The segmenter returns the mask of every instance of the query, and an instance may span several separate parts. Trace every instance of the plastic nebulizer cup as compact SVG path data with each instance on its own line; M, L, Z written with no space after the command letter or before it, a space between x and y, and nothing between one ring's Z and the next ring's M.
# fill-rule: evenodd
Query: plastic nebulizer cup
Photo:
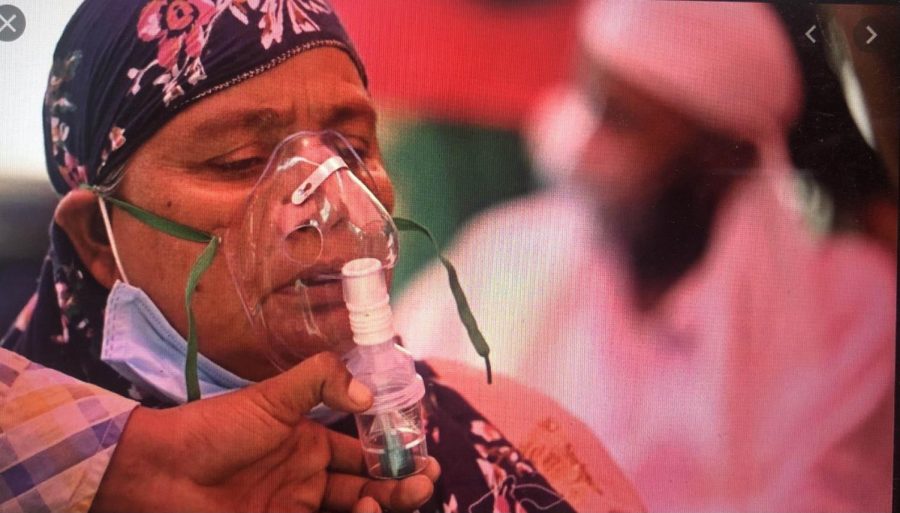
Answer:
M372 258L360 258L348 262L342 269L344 299L350 314L350 324L357 347L347 355L347 366L355 378L370 388L374 397L373 406L355 417L368 471L372 477L396 479L405 477L423 470L427 463L427 451L423 418L422 400L425 391L422 379L415 371L413 357L399 343L399 338L394 330L384 271L380 260Z

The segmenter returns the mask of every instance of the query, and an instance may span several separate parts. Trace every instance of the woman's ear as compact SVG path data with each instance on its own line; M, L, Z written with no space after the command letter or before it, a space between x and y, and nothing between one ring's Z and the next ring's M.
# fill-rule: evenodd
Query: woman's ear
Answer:
M59 225L69 238L73 245L78 256L86 268L98 283L107 288L111 288L119 276L113 252L103 224L99 207L98 198L94 193L84 190L76 189L69 192L62 198L57 207L54 216L54 221Z

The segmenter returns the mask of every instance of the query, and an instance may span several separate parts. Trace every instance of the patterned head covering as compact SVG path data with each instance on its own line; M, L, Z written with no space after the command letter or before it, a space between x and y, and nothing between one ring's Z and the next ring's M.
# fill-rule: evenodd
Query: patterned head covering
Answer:
M96 185L109 184L132 153L180 111L197 100L256 75L305 50L323 46L339 47L350 55L365 82L364 68L327 0L111 0L89 0L83 3L67 26L57 46L45 98L43 113L47 167L54 187L60 194L84 182Z

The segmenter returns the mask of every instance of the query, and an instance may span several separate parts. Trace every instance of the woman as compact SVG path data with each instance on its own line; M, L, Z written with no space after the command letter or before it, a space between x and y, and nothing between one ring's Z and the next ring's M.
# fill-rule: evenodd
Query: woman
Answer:
M334 284L308 287L305 306L318 330L268 324L262 337L253 311L249 311L229 256L244 246L229 239L230 227L250 195L276 145L299 131L340 133L349 155L362 161L359 179L389 211L393 201L391 184L381 164L371 100L367 94L364 69L334 13L324 0L213 1L209 0L88 0L78 9L58 44L45 100L44 116L46 156L52 182L62 197L51 230L52 244L36 297L2 344L39 363L154 406L170 406L202 391L226 392L275 375L286 366L284 357L273 364L270 338L287 334L301 340L286 359L294 364L324 350L342 353L351 348L346 310L334 304ZM429 452L442 463L443 471L430 501L420 510L552 509L565 512L573 506L455 391L437 382L434 371L424 365L418 370L425 378ZM616 493L595 494L584 503L594 510L639 505L594 439L583 441L598 457L605 481L616 485ZM194 389L158 377L178 374L195 340L200 350ZM353 436L352 420L322 409L313 417ZM153 226L132 207L162 223ZM149 371L134 362L159 365ZM570 425L570 418L560 413L561 424ZM215 245L224 237L223 252Z

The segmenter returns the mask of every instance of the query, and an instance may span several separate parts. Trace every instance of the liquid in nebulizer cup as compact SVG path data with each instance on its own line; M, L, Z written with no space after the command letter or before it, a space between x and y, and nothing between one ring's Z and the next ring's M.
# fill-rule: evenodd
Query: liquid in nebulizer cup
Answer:
M370 388L374 397L373 405L369 410L355 416L369 474L376 478L403 478L423 470L427 463L427 446L425 440L422 403L425 391L422 379L415 371L413 357L399 343L399 338L394 330L384 271L380 261L373 258L361 258L349 262L342 268L344 298L350 313L350 324L357 347L347 355L347 366L355 378Z

